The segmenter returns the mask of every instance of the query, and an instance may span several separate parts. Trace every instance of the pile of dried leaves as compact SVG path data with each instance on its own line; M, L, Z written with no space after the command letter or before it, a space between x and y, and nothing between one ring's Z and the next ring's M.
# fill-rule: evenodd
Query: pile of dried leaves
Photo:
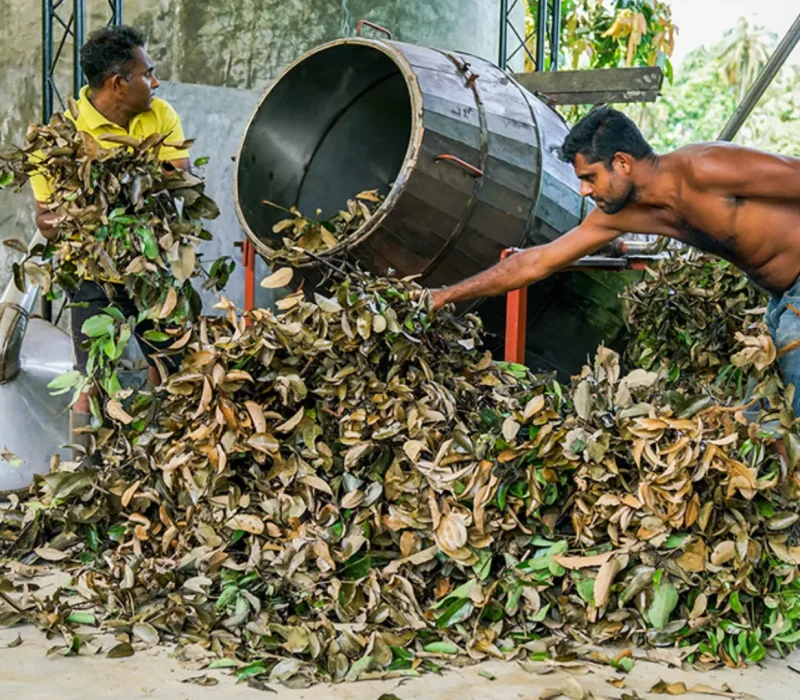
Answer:
M104 464L96 469L64 464L39 480L30 502L13 504L0 518L0 542L10 560L0 592L17 607L0 614L4 623L26 619L64 637L66 654L87 638L86 622L117 633L116 656L165 639L178 641L177 657L198 667L231 667L240 679L302 686L322 677L335 680L404 675L489 657L544 659L562 654L567 641L672 646L678 662L741 664L761 660L769 647L783 652L800 641L800 533L797 502L799 444L792 428L793 417L775 372L746 351L740 364L765 398L758 423L747 424L741 412L676 384L668 369L621 371L619 356L603 347L568 391L549 377L532 377L523 368L497 363L479 350L479 321L431 312L430 299L412 282L351 274L339 279L329 295L295 293L278 302L278 314L259 309L243 317L223 300L224 318L203 318L192 330L182 371L171 378L155 425L138 431L118 425L98 433ZM56 562L72 579L54 595L37 597L24 577L37 559ZM789 460L781 462L759 421L778 420ZM290 271L278 270L265 284L288 284ZM607 662L626 671L633 659L620 656ZM750 348L744 335L731 351Z
M103 283L113 299L113 284L123 285L141 313L134 323L149 319L154 325L147 339L163 343L172 339L177 341L200 311L200 297L190 281L204 276L206 288L222 290L234 266L228 257L218 259L205 271L195 248L212 237L201 220L217 218L219 212L215 203L205 194L203 180L183 170L165 169L158 153L166 137L156 134L141 142L129 136L109 135L103 138L121 145L115 148L103 149L89 133L77 131L72 121L57 112L49 125L31 125L23 147L0 155L0 186L22 188L32 175L45 174L54 193L46 208L55 215L59 235L53 240L30 249L22 240L4 240L4 244L26 255L24 261L13 264L16 285L24 291L27 275L52 297L52 282L69 291L88 278ZM92 340L92 376L75 380L65 388L82 388L96 378L111 396L117 391L115 366L131 333L129 320L113 309L108 314L94 317L85 332ZM188 148L190 141L175 146ZM73 115L78 114L72 101Z
M328 219L320 219L322 211L318 209L314 219L306 218L294 207L287 209L264 199L264 204L284 211L292 216L274 224L273 233L282 234L277 244L272 246L262 245L259 250L272 264L289 264L294 266L310 261L311 256L331 251L338 246L347 247L348 242L369 220L384 198L377 190L367 190L358 194L352 199L348 200L346 210L340 210Z
M750 334L762 320L769 296L751 284L745 274L727 262L685 251L662 262L657 268L649 269L645 280L628 288L623 296L626 322L629 332L625 353L625 363L647 369L665 368L673 381L703 382L718 389L718 396L742 398L740 383L742 374L729 362L738 345L737 333Z

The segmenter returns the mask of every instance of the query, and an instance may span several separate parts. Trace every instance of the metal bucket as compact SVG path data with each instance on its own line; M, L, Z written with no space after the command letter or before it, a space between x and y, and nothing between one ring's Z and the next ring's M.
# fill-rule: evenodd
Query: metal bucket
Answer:
M372 218L351 238L325 253L332 256L346 251L373 273L419 274L427 286L449 285L489 267L506 247L549 242L579 222L585 210L573 170L556 156L568 128L557 114L493 64L473 56L396 42L353 38L326 43L305 54L287 68L262 96L241 139L235 172L235 197L238 219L259 252L275 238L271 227L286 215L265 203L266 199L286 207L295 206L308 217L319 208L326 218L361 190L378 188L387 197Z
M24 293L17 289L12 280L0 298L0 451L7 451L23 461L17 466L12 458L0 459L0 497L7 493L27 488L35 474L49 473L51 457L56 453L63 459L71 458L69 451L62 448L69 440L69 395L52 396L46 385L59 375L72 369L72 350L70 338L57 327L38 318L30 318L39 296L39 287L30 284ZM43 241L37 232L30 244L31 248Z

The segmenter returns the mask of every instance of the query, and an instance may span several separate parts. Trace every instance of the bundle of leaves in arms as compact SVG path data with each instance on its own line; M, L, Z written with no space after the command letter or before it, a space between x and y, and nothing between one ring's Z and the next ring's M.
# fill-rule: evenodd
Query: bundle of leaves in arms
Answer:
M741 369L731 360L740 344L739 334L750 336L765 351L760 366L770 365L768 333L762 320L769 297L752 285L745 274L729 263L705 256L676 254L647 271L645 280L629 287L623 295L625 320L628 330L625 358L627 364L647 369L664 368L673 382L695 384L700 380L719 396L741 399L747 383Z
M314 219L306 218L295 206L288 209L264 199L264 204L290 214L289 218L279 221L273 228L273 233L281 238L269 246L264 244L260 245L260 251L271 263L296 265L309 262L316 255L337 249L347 249L349 243L359 230L366 225L384 198L377 190L366 190L349 199L345 209L340 210L327 219L321 219L322 211L318 208Z
M218 207L204 192L203 180L185 171L165 169L157 156L166 137L155 134L141 142L129 136L107 135L102 139L119 143L120 147L105 150L89 133L77 131L73 123L58 112L48 126L32 125L26 136L24 147L0 156L0 184L22 187L32 174L45 174L54 193L45 207L56 216L58 236L53 240L30 250L22 241L7 240L3 243L26 254L25 260L13 266L17 287L25 289L27 274L49 294L52 280L65 289L73 289L86 279L101 281L113 299L112 284L123 284L140 312L136 323L149 318L158 328L150 332L151 340L177 339L200 310L200 298L190 281L202 275L205 288L222 289L234 267L229 258L220 258L205 271L195 250L199 242L212 239L201 220L218 217ZM128 320L111 310L105 315L93 318L84 332L93 339L91 374L112 385L113 369L102 366L115 364L130 333ZM189 142L173 145L188 148Z
M220 302L226 317L202 318L190 333L183 369L166 383L167 397L153 427L134 435L121 423L98 433L104 462L97 470L62 466L39 480L31 503L18 503L1 515L0 534L8 557L54 561L72 575L71 595L21 598L30 583L10 573L0 589L21 609L0 613L0 622L27 619L66 638L62 650L75 649L76 621L89 619L130 638L126 653L161 640L177 640L179 658L200 666L231 667L241 679L303 685L318 679L347 680L437 670L444 662L558 656L568 642L616 642L675 646L672 655L699 664L757 662L770 647L785 652L800 640L798 444L787 396L774 371L743 339L733 349L745 370L760 380L761 413L753 424L697 387L675 386L666 370L622 372L619 357L604 347L568 388L497 362L479 350L479 321L431 311L430 298L410 281L375 279L352 274L312 300L297 292L279 301L277 315L261 309L240 317L229 302ZM789 460L782 464L762 426L770 420L779 422ZM265 281L266 287L289 284L292 270L282 268Z

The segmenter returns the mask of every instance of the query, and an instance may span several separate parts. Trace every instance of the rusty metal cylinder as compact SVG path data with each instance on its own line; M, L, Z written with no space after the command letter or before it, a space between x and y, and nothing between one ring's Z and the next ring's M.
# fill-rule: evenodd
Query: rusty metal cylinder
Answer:
M479 272L496 262L505 247L548 243L580 222L585 207L572 168L560 160L557 153L569 128L557 113L490 62L464 53L445 51L397 42L352 38L321 45L296 60L271 84L260 100L241 139L235 172L235 199L240 223L258 251L276 239L271 227L287 215L263 202L268 200L286 207L295 206L308 217L321 208L323 218L334 213L359 191L377 188L386 197L372 218L351 238L325 253L332 256L346 251L373 273L419 274L427 286L449 285Z

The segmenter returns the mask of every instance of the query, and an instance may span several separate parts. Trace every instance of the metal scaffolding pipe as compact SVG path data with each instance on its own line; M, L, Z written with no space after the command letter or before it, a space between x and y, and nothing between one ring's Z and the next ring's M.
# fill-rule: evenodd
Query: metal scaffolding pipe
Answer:
M73 95L77 100L84 81L84 77L80 62L80 52L85 40L85 21L84 0L74 0L73 21Z
M112 26L120 25L123 21L123 0L109 0L110 9L112 10L112 16L109 23Z
M44 124L49 123L53 110L53 96L50 84L53 59L53 8L50 0L43 0L42 5L42 92L43 96L42 109L42 120Z
M800 36L800 14L794 22L741 102L733 115L723 129L718 138L719 141L732 141L760 99L775 77L796 45Z
M508 32L508 0L500 0L500 24L499 47L498 65L501 69L505 70L507 66Z
M560 43L561 21L561 16L562 0L552 0L553 4L552 10L551 25L550 47L551 51L551 58L550 71L558 71Z
M547 30L547 20L548 0L539 0L537 9L536 32L536 41L535 70L540 71L545 70L545 50Z

